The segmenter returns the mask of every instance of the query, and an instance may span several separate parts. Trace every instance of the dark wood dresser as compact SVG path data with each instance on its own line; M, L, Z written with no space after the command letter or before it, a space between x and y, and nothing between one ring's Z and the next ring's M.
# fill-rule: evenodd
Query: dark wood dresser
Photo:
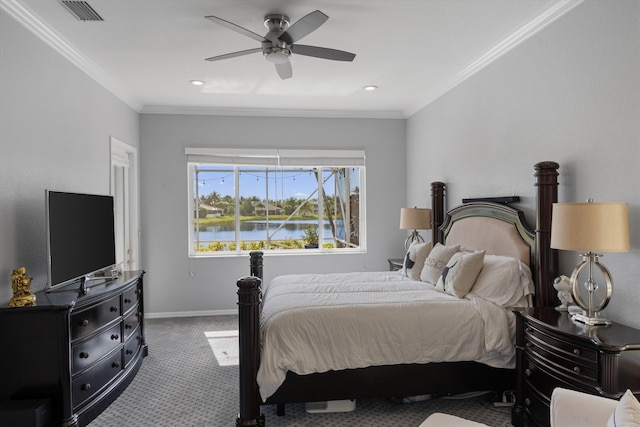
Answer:
M80 293L78 284L46 292L36 293L36 306L19 308L0 307L0 340L2 347L0 354L0 400L6 403L30 400L49 400L53 425L69 427L86 425L109 405L130 383L148 352L144 337L143 271L123 273L118 279L91 284L85 296Z
M632 328L617 324L606 326L590 327L572 320L566 312L560 312L551 307L516 310L517 326L516 338L517 376L516 401L513 411L513 423L515 427L530 426L549 426L550 397L554 388L559 387L577 390L592 394L618 399L629 388L635 395L640 395L640 331Z

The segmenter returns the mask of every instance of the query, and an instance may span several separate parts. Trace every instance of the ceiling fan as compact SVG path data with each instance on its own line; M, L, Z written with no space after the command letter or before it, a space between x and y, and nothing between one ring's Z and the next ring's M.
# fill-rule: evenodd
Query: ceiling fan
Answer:
M280 14L270 14L265 16L264 23L268 30L266 35L262 36L238 25L215 16L204 17L227 28L249 37L261 43L261 47L206 58L207 61L215 61L261 52L268 61L275 64L276 70L281 79L287 79L292 77L292 67L290 61L291 53L325 59L341 61L353 61L356 55L345 51L321 47L296 44L298 41L317 29L327 20L328 16L317 10L303 17L291 25L287 16Z

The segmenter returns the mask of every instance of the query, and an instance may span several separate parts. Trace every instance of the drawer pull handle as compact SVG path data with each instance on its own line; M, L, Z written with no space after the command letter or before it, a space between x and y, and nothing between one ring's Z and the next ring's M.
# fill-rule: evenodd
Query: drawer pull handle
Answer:
M127 298L123 301L127 304L129 304L133 301L129 298Z
M136 295L138 295L142 292L141 291L140 289L136 289L135 292Z
M125 325L125 329L132 329L132 325L128 323L126 324Z
M117 334L112 334L111 337L112 340L119 340L119 335Z
M113 364L112 362L112 367L117 369L120 368L120 363L116 362L114 362Z
M573 371L577 373L581 373L581 368L576 366L576 367L573 368Z
M581 355L582 351L581 353L581 350L576 348L576 349L573 350L573 353L576 355Z
M125 353L129 355L134 353L133 352L133 351L129 349L127 349Z
M532 348L533 346L534 345L530 342L527 342L526 345L527 348Z
M115 312L119 311L118 307L115 306L111 306L110 309L111 312Z
M528 377L530 377L533 371L532 369L527 368L525 371L525 375Z
M534 332L533 331L533 329L529 327L524 330L528 333Z
M79 355L80 358L83 359L87 359L89 357L89 353L85 352L81 352Z
M85 383L87 384L82 384L80 388L81 388L82 391L89 391L91 388L91 384L89 383Z
M525 406L530 406L531 402L529 398L526 398L524 402L525 404Z
M85 319L79 322L79 326L88 326L89 324L89 320Z

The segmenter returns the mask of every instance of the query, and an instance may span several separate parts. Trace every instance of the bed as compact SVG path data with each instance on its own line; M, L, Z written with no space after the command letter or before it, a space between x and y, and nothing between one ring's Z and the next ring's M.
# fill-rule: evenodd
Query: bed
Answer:
M510 308L528 305L543 306L555 305L555 294L550 284L557 275L557 254L549 248L552 204L557 201L557 162L543 162L535 165L536 213L536 229L528 225L522 212L507 205L483 201L474 201L445 212L445 183L431 183L432 219L432 242L446 248L457 247L458 258L468 265L482 253L484 259L515 259L521 267L518 291L504 299L502 308L471 292L458 299L449 287L444 293L442 278L431 286L394 272L337 274L331 275L289 275L276 278L271 283L262 285L263 261L261 252L251 252L250 275L238 280L240 367L240 408L236 425L241 426L263 426L264 421L259 405L278 404L278 414L284 414L284 404L375 397L400 397L422 395L446 395L485 390L506 390L515 388L513 332L507 312ZM343 328L356 335L344 334L319 317L327 307ZM360 350L340 353L344 346L342 340L353 340L360 336ZM313 337L308 344L293 334L304 323L311 327L302 334ZM446 337L437 336L438 330L456 331L448 335L464 338L452 344L445 341ZM370 338L383 327L391 342ZM337 296L337 288L356 299L341 302L344 295ZM372 315L367 309L378 305L384 309ZM450 313L463 320L453 327ZM288 353L274 355L268 348L277 348ZM465 344L479 336L480 344L473 346ZM302 317L286 319L297 312L306 314ZM272 333L272 325L279 325L283 330ZM425 320L421 314L426 312L433 316ZM507 328L497 319L506 318ZM440 352L443 347L450 347L448 352ZM303 365L312 359L313 366ZM324 350L318 353L316 345Z

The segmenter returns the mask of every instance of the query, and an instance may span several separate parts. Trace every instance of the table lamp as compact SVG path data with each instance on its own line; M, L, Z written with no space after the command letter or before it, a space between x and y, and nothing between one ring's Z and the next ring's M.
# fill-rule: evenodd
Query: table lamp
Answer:
M405 239L405 249L407 250L413 241L424 242L424 239L419 234L418 229L426 230L431 229L431 213L430 209L413 207L415 208L401 208L400 223L400 229L407 230L413 229L413 232Z
M606 307L612 294L613 286L610 272L599 260L602 252L623 252L629 250L629 226L627 205L623 203L595 203L590 199L585 203L553 203L550 248L566 250L580 251L583 259L574 269L570 279L573 299L579 307L583 309L584 313L573 313L573 319L591 326L612 324L609 320L600 317L599 312ZM601 271L606 287L606 294L597 305L593 298L600 285L593 279L593 270L595 266ZM577 282L579 273L584 266L588 266L588 278L584 285L588 295L588 301L584 301Z

